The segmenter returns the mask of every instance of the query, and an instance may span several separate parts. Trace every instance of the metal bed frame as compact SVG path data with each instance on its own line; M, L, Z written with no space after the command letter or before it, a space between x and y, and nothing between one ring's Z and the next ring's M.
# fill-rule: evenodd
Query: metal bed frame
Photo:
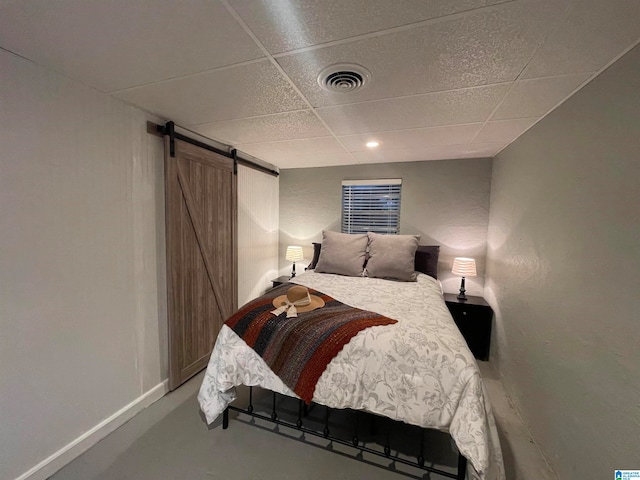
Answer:
M294 423L280 419L276 410L278 393L272 392L272 410L270 416L264 415L255 411L253 403L253 387L249 387L249 402L246 408L242 408L230 405L223 411L223 429L227 429L229 425L229 409L234 411L275 424L277 426L284 426L311 435L327 439L333 442L358 449L361 453L365 452L422 470L458 480L464 480L466 476L467 459L458 451L457 472L453 473L436 468L425 464L425 459L423 455L424 447L424 431L428 429L421 428L420 450L415 462L398 456L391 454L390 435L388 435L383 451L376 450L369 447L359 438L358 427L359 423L356 418L354 433L350 441L331 434L329 426L329 417L333 409L325 406L324 425L321 431L310 428L302 423L307 414L307 407L302 400L298 400L297 419Z

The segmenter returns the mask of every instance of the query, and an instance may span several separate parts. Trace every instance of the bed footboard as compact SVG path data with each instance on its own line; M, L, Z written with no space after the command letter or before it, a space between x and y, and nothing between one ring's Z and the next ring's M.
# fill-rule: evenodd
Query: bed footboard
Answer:
M278 416L277 407L277 393L272 392L271 411L269 415L256 412L253 403L253 387L249 387L249 402L246 408L242 408L230 405L224 410L222 423L223 429L227 429L229 425L229 410L231 410L279 425L303 432L303 433L327 439L333 442L355 448L361 452L365 452L429 472L458 480L466 479L467 459L458 451L457 472L453 473L425 464L425 459L422 453L424 449L424 433L425 429L421 429L419 452L415 461L410 460L392 454L391 437L387 434L387 440L382 451L371 448L361 441L359 434L359 423L356 418L352 436L350 441L332 434L329 419L332 411L329 407L321 406L324 410L324 423L321 429L311 428L304 424L304 420L307 414L307 407L302 400L298 400L297 411L297 418L295 422L283 420Z

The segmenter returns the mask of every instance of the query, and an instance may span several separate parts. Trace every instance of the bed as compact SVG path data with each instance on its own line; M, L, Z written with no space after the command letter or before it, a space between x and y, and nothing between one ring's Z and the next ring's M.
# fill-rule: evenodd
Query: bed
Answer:
M398 322L365 329L356 334L329 363L318 379L312 399L314 403L337 409L361 410L419 427L440 430L450 434L460 453L467 461L468 477L490 480L503 480L505 476L498 436L490 404L475 360L446 307L439 282L431 276L415 271L413 280L404 282L386 279L318 272L318 267L293 278L291 282L325 294L346 305L380 314ZM240 385L257 386L291 397L299 397L267 366L262 357L226 325L220 330L197 398L209 424L215 421L236 397L235 387Z

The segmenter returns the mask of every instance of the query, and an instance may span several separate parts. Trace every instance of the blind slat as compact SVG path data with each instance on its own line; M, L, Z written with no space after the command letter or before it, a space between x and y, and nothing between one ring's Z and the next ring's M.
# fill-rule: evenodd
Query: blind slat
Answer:
M342 182L342 233L364 233L368 231L385 234L399 234L401 193L401 180L397 179L384 180Z

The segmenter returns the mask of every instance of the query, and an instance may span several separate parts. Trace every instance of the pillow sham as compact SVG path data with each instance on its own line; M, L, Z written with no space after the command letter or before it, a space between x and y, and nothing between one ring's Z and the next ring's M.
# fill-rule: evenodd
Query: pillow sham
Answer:
M429 246L419 245L417 248L415 256L415 271L423 273L437 279L437 275L439 255L439 250L440 246L436 245ZM315 268L322 248L322 244L317 242L313 242L314 252L313 259L307 268L307 270ZM368 254L365 255L365 268L368 258Z
M415 256L415 270L426 274L436 279L437 279L437 272L439 253L439 246L418 246Z
M416 252L419 242L420 235L385 235L368 232L369 246L369 259L366 266L366 274L370 277L394 279L404 281L415 281L417 276L415 272L415 258Z
M315 267L315 271L321 273L331 273L349 276L362 276L364 268L365 254L369 237L365 234L346 234L329 231L323 231L323 239L322 246L317 263Z

